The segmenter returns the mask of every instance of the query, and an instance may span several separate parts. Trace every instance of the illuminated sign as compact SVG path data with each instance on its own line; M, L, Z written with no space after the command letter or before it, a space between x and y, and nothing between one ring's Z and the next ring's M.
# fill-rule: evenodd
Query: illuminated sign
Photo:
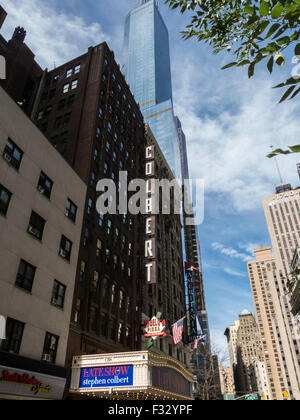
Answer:
M82 368L81 370L79 388L101 388L108 387L133 386L133 367L131 364L126 366L108 366L104 367Z
M164 320L159 319L156 317L154 317L150 320L145 322L145 326L144 327L146 332L147 333L143 335L147 338L149 337L153 337L166 336L166 334L164 331L166 327L166 321Z
M66 377L60 377L38 373L15 368L14 367L4 366L0 365L0 395L9 395L26 397L34 399L62 400L66 382Z
M157 282L156 248L156 242L155 238L156 228L156 220L155 216L151 215L154 210L155 203L154 202L154 192L155 194L154 185L155 167L155 163L154 159L155 155L155 146L148 146L146 149L146 162L145 175L147 179L147 189L146 187L147 196L145 206L147 217L146 216L145 231L146 238L145 241L145 254L144 256L146 261L145 265L146 277L146 283L150 285Z

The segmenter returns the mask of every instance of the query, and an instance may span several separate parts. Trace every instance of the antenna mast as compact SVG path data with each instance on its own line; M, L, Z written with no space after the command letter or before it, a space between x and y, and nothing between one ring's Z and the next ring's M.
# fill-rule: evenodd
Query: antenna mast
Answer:
M283 181L279 167L278 160L277 162L277 158L276 156L274 157L276 166L280 180L282 186L283 185ZM270 147L273 152L273 150L274 146L272 144Z

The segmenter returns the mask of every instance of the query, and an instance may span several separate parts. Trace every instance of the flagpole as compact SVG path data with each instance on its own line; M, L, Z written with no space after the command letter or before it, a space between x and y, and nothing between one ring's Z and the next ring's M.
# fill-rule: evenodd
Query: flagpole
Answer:
M184 316L184 317L180 319L171 325L171 328L176 324L185 319L187 316Z

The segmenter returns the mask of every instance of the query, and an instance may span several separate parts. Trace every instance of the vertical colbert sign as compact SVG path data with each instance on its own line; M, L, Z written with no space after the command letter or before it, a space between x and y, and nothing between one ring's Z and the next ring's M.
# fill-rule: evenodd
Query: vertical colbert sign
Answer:
M146 283L150 285L151 284L155 284L157 276L156 275L157 271L156 262L156 242L155 238L156 230L156 217L153 215L155 206L154 200L155 170L155 149L154 145L146 147L146 165L145 169L146 183L146 196L145 211L146 215L145 230L145 261Z
M188 298L189 316L189 327L190 325L189 331L189 341L190 343L194 341L194 340L198 338L197 331L196 317L195 302L194 284L193 279L193 270L191 269L186 269L187 281Z

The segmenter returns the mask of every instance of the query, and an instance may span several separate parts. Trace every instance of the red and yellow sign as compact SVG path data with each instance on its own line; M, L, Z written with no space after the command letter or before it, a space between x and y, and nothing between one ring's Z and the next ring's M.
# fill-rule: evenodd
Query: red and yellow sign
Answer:
M166 327L166 321L164 320L158 319L157 317L153 317L152 319L145 322L145 326L144 327L146 332L144 335L146 338L151 337L167 336L166 335L164 331Z

